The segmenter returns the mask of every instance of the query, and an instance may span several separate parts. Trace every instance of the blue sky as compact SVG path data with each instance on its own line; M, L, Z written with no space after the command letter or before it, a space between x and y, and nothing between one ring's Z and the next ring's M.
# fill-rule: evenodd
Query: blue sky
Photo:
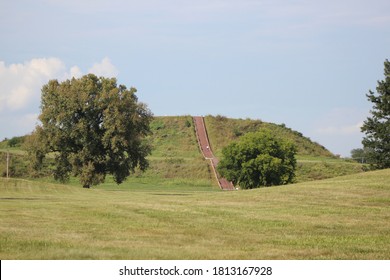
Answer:
M37 122L40 100L40 89L44 83L53 78L62 80L91 72L100 75L117 77L120 84L137 87L140 101L147 103L155 115L223 115L236 118L252 118L270 122L283 123L327 147L334 153L349 156L350 150L361 146L362 135L359 128L368 115L371 105L365 96L369 89L375 90L378 80L383 79L383 62L390 57L390 0L318 0L199 0L195 1L157 0L130 1L120 0L22 0L10 1L0 0L0 139L30 133Z

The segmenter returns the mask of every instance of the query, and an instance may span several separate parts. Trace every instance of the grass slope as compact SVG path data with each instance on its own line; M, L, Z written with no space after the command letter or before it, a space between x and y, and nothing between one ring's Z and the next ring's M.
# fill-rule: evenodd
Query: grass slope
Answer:
M301 133L288 128L284 125L278 125L271 123L264 122L260 120L245 119L233 119L221 116L206 116L205 120L212 148L217 156L221 156L223 147L227 146L231 142L238 139L242 135L249 132L254 132L263 129L269 129L273 131L282 138L292 140L296 145L298 151L298 155L305 156L334 158L334 155L324 147L319 144L312 141Z
M142 188L127 184L118 188L113 186L88 190L69 185L61 185L13 179L0 179L0 259L390 259L390 244L387 239L390 234L390 169L319 181L247 191L225 192L200 191L195 187L181 186L168 188L146 183Z
M206 186L214 188L218 188L209 166L200 153L191 116L177 116L175 117L155 117L151 124L152 133L148 138L153 147L152 155L149 156L150 168L146 173L137 172L133 177L139 180L147 181L154 184L171 184L171 180L181 184L197 185L202 188ZM255 120L230 119L222 116L206 116L206 124L212 147L216 155L220 157L223 148L246 133L266 128L271 129L284 138L291 139L296 145L298 149L298 164L296 174L296 181L301 182L328 178L361 172L365 169L363 165L338 159L322 146L305 137L300 133L287 128L283 125L278 125ZM21 144L23 141L23 137L15 137L14 141L15 147L8 147L8 141L0 142L0 176L5 177L6 171L5 160L6 156L5 151L9 149L12 154L10 171L12 177L26 178L28 174L27 160ZM128 180L136 183L133 179Z
M210 171L209 165L203 158L199 151L194 129L192 122L192 117L188 116L180 117L156 117L151 124L151 130L152 134L147 139L153 147L152 153L148 158L150 162L150 167L145 173L137 172L128 180L136 184L140 181L160 185L185 184L193 186L217 188L218 187ZM9 151L11 155L10 168L10 173L11 177L24 178L28 178L28 161L26 157L26 153L23 149L22 139L13 147L9 147L8 141L4 141L0 142L0 177L6 177L6 152ZM113 183L108 180L106 186ZM46 178L50 182L54 182L52 179ZM71 183L77 183L74 179Z
M222 156L222 149L228 145L233 141L237 140L246 133L257 131L263 129L269 129L273 131L282 138L291 140L297 146L297 155L298 163L296 173L296 182L302 182L323 179L352 174L358 173L363 171L367 168L361 164L340 159L334 155L324 147L317 143L312 141L301 133L288 128L284 125L279 125L258 120L246 119L233 119L220 116L206 116L205 121L212 148L215 154L220 157Z
M156 117L151 124L151 128L152 134L148 137L153 149L152 153L149 158L150 162L150 169L143 174L138 174L138 178L152 179L157 183L162 183L166 181L178 180L182 183L203 185L201 186L217 187L217 183L215 182L210 170L208 163L204 160L199 149L191 116L183 116L181 117Z

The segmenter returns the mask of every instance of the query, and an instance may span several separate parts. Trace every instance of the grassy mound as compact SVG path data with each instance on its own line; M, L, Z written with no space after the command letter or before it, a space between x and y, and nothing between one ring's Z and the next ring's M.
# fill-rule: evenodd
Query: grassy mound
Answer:
M152 134L147 138L154 148L150 157L150 169L144 173L137 172L132 176L139 180L147 180L156 184L162 184L167 181L177 181L182 183L186 182L191 185L197 185L213 187L217 186L207 161L204 160L200 152L196 138L192 116L179 116L175 117L155 117L151 124ZM301 182L315 180L356 173L364 171L365 167L361 164L348 162L337 158L324 147L312 141L298 132L280 125L254 120L231 119L220 116L207 116L205 120L212 148L216 155L220 156L223 148L246 133L266 128L276 131L283 138L291 139L296 145L298 149L298 163L296 181ZM23 150L23 137L15 137L9 140L0 142L0 176L5 176L6 164L6 150L10 150L11 156L10 173L12 177L25 178L29 177L28 161Z
M157 180L169 179L173 179L190 182L192 184L197 182L210 185L208 186L217 185L214 181L207 162L205 161L200 153L195 133L192 117L187 116L181 117L156 117L151 124L151 129L152 133L148 139L152 145L153 149L151 156L149 157L150 163L150 169L143 174L138 175L142 178L153 178Z
M312 141L301 133L288 128L284 124L280 125L264 122L260 120L245 119L233 119L220 116L207 116L205 120L211 145L216 155L220 156L222 149L233 141L238 139L241 136L249 132L254 132L263 129L269 129L273 131L282 138L292 140L297 147L298 155L304 156L325 157L334 158L334 155L324 147L317 143Z
M218 156L222 156L222 149L233 141L237 140L246 133L253 132L263 129L269 129L277 133L281 138L290 140L294 142L297 148L297 156L298 162L296 174L296 182L302 182L323 179L362 172L368 168L358 163L344 160L338 158L320 144L312 141L301 133L288 128L284 125L279 125L258 120L245 119L233 119L220 116L208 116L205 118L208 133L214 153Z

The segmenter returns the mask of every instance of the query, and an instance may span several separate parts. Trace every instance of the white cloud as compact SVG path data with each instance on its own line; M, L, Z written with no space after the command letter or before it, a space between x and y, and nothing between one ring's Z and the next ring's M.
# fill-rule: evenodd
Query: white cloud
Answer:
M88 71L98 76L115 77L117 76L119 72L117 68L112 64L109 58L105 57L100 63L95 63Z
M80 68L77 66L73 66L72 68L71 66L70 73L70 77L73 77L78 78L82 76L82 72Z
M7 66L4 62L0 61L0 112L7 109L12 111L22 109L35 99L39 98L40 87L51 78L56 78L65 71L65 65L59 58L38 58L37 59L33 59L24 63L14 64Z
M7 103L8 106L12 109L18 109L24 107L28 102L31 97L32 93L32 91L25 85L20 85L11 91L11 93L8 98Z
M64 62L57 58L36 58L23 63L6 65L4 61L0 61L0 112L7 110L14 111L24 109L32 102L35 106L39 101L41 87L51 79L56 79L63 80L74 77L78 78L83 74L81 69L77 65L67 69ZM117 76L118 72L117 68L111 63L110 59L106 57L100 62L93 65L88 71L100 76Z
M52 79L64 80L74 77L78 78L82 76L83 72L78 66L74 66L67 68L64 62L58 58L35 58L23 63L16 63L8 65L4 62L0 60L0 139L28 133L33 130L36 123L39 110L40 96L42 86ZM93 64L89 71L98 75L108 76L112 77L118 74L117 68L111 63L110 59L106 57L101 62Z

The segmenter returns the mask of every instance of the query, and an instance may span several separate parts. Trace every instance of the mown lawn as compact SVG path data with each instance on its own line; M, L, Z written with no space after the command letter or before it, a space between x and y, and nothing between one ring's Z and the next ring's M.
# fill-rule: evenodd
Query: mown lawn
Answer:
M189 181L157 181L135 178L120 186L108 184L102 187L86 190L74 185L62 185L22 180L0 179L0 259L390 259L390 169L280 187L265 188L250 191L223 192L204 183Z

